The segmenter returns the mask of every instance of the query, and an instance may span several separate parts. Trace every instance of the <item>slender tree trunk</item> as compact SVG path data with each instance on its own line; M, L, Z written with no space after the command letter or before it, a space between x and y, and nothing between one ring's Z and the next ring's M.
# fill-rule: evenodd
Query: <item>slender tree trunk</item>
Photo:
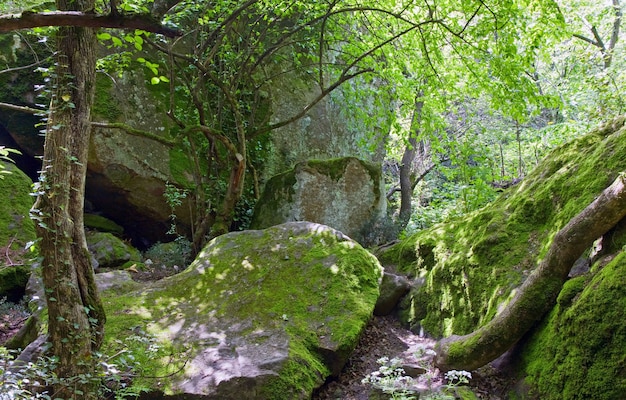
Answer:
M401 200L399 214L399 223L401 230L406 227L410 219L412 212L412 201L414 184L412 177L414 173L414 164L416 156L418 153L418 144L417 136L420 131L421 119L421 115L424 102L418 99L415 104L415 109L412 117L411 126L411 132L401 161L400 170L400 184Z
M515 296L503 311L488 323L472 333L464 336L452 336L439 342L435 363L441 370L474 370L497 358L512 346L552 308L574 262L598 238L602 236L626 216L626 176L622 174L589 205L557 233L545 257L519 289Z
M93 101L95 85L95 32L92 28L62 27L57 32L57 52L56 80L44 145L44 157L38 198L33 210L41 243L43 278L49 315L48 330L52 354L58 359L57 376L66 383L55 387L55 397L67 399L97 399L94 387L98 382L94 379L83 379L92 375L94 364L93 353L101 344L105 318L104 311L97 292L90 256L86 244L83 222L84 193L88 148L90 136L90 112ZM94 9L94 0L57 0L57 9L78 11Z
M217 214L215 221L211 230L211 237L215 237L227 233L234 218L235 208L243 193L246 164L246 160L245 156L238 152L233 158L233 164L226 193L220 209Z

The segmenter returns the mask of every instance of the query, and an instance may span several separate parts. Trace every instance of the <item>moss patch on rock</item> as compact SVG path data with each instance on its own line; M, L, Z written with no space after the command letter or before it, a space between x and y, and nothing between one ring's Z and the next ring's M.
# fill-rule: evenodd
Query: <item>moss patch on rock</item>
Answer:
M0 180L0 240L2 252L2 257L0 257L0 265L15 264L23 263L24 259L25 247L27 243L34 240L36 236L34 224L29 217L29 211L33 204L33 198L31 194L32 181L25 174L12 164L3 162L5 169L10 173L4 174Z
M519 185L508 190L491 204L480 210L463 218L438 225L409 237L379 256L383 265L390 265L410 275L425 277L427 283L403 300L401 313L405 321L416 328L420 326L433 335L467 334L491 319L509 300L513 291L535 267L545 254L554 235L574 216L582 210L624 170L626 149L626 131L623 118L619 118L609 124L554 150Z
M579 277L567 282L560 294L558 304L525 344L522 351L523 361L523 370L526 375L526 383L532 388L531 395L535 398L561 400L587 399L608 400L622 398L626 390L626 323L626 285L626 255L622 251L611 262L588 277Z
M119 235L123 234L124 230L121 226L117 224L113 221L107 218L100 215L92 214L84 214L84 224L86 228L93 229L102 232L107 232Z
M322 384L327 376L338 374L354 347L373 310L378 294L378 285L383 271L374 256L340 233L322 225L306 223L291 223L259 231L238 232L218 237L208 244L191 266L181 273L129 294L102 293L108 317L105 351L115 352L118 341L132 337L137 328L156 340L164 353L144 362L145 375L160 376L175 372L159 390L168 393L193 393L214 394L219 398L256 398L260 399L309 398L314 388ZM240 387L239 397L219 391L237 381L245 381L256 378L256 384L248 383L245 390ZM224 356L238 361L224 363ZM172 363L171 354L177 359Z

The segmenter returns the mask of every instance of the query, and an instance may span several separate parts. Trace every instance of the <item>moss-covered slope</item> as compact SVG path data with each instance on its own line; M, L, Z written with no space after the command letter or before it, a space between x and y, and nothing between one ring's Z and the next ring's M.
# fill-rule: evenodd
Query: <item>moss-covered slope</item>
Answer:
M590 274L573 279L566 283L558 299L558 304L522 348L523 366L522 370L531 389L528 397L546 400L581 400L585 399L604 400L622 399L626 393L626 312L626 256L623 250L616 255L603 260L595 265Z
M492 318L505 303L515 289L543 257L555 233L586 206L623 171L626 165L626 131L623 117L587 135L556 149L545 159L517 186L506 191L492 204L464 218L442 224L413 235L379 256L383 265L394 265L397 269L411 274L425 277L425 284L406 298L402 306L402 317L415 327L421 325L427 332L439 336L468 333Z
M189 398L248 399L309 399L313 389L323 383L326 377L338 374L356 344L362 330L370 317L377 298L381 267L373 256L356 243L336 231L321 225L301 222L286 224L260 231L236 232L219 237L208 244L189 268L148 288L139 288L126 293L108 291L102 293L108 317L106 328L105 352L113 354L123 347L140 359L144 376L168 376L163 380L145 382L152 391Z

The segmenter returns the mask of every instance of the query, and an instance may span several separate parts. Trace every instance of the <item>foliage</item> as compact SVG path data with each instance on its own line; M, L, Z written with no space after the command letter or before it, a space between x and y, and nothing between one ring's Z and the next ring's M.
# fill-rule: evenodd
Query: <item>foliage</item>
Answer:
M0 400L21 400L40 399L51 400L57 398L51 388L60 385L67 387L71 387L79 380L95 381L99 398L109 398L117 400L133 399L143 392L147 391L147 388L135 382L137 376L142 374L142 365L150 359L159 356L161 351L156 342L143 332L126 337L121 350L109 357L97 353L97 362L100 367L95 369L93 373L89 373L71 378L62 379L57 376L55 371L58 361L54 357L42 356L33 361L25 363L17 359L19 352L0 347Z
M144 258L146 258L146 262L155 266L155 268L172 268L181 270L188 266L191 261L192 250L190 242L183 237L177 237L173 242L165 243L156 243L147 250L144 254ZM150 263L147 262L150 259Z
M401 366L401 360L397 358L382 357L376 361L381 365L378 370L373 372L363 379L361 383L369 384L383 391L384 393L389 394L391 399L398 400L413 400L417 398L414 394L414 392L409 389L412 378L404 375L405 371Z
M394 400L413 400L417 399L434 400L453 400L458 398L455 394L455 389L461 386L467 385L472 377L471 373L467 371L459 371L455 370L449 371L444 375L447 383L437 388L433 381L437 373L431 363L427 362L422 363L427 381L425 386L420 384L423 377L416 379L405 375L405 371L402 367L402 360L398 358L390 358L385 356L377 360L380 365L379 369L374 371L360 381L365 384L369 384L387 394ZM434 350L429 350L419 349L423 354L416 354L417 358L425 354L431 358L434 354Z

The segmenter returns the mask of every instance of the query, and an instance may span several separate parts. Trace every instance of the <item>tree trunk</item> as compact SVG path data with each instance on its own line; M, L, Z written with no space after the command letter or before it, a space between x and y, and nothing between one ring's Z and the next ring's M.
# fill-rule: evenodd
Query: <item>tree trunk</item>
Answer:
M92 373L94 365L93 352L101 345L105 318L104 311L97 292L91 260L86 244L83 222L84 193L88 148L91 130L90 125L90 114L95 88L95 32L92 28L62 27L57 32L57 64L55 69L56 79L44 145L43 168L40 179L39 195L33 210L41 243L43 278L49 315L48 328L52 354L58 359L57 376L65 383L55 386L55 397L67 399L96 399L94 387L98 382ZM94 0L57 0L58 10L94 10Z
M557 233L544 259L523 284L506 308L491 321L472 333L461 337L452 336L439 342L435 363L442 370L474 370L497 358L512 346L552 308L573 264L592 243L604 234L626 216L626 177L623 173L588 206Z
M220 209L217 214L216 218L211 230L211 238L219 236L223 234L228 233L234 217L235 208L243 193L246 164L246 160L245 156L238 152L233 158L234 165L231 170L228 187Z
M418 153L418 145L417 136L420 132L421 116L424 101L418 100L415 104L415 109L412 118L409 139L402 158L400 168L400 184L401 200L398 220L401 229L406 228L410 219L412 212L412 200L414 187L412 176L414 173L414 166L415 158ZM420 153L424 158L427 155ZM420 97L423 95L420 92Z

